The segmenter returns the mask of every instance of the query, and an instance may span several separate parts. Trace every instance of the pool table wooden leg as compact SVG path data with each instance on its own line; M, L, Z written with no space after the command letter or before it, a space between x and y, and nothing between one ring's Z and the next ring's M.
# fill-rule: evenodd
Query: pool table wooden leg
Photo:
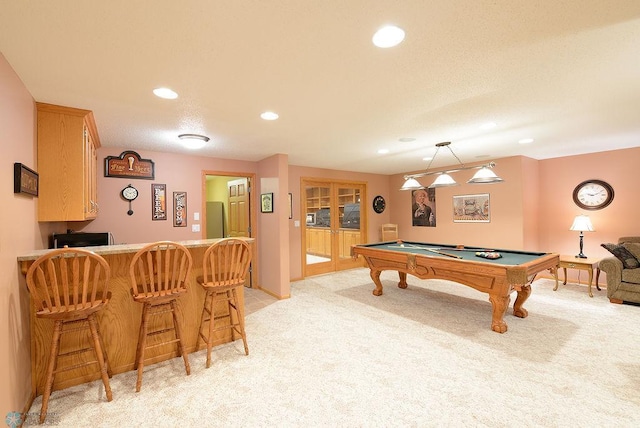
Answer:
M499 333L504 333L507 331L508 327L506 323L503 318L509 305L510 301L510 295L502 296L494 295L490 294L489 299L492 304L493 311L492 314L492 330Z
M372 279L374 283L376 288L373 291L373 295L378 296L382 295L383 293L383 288L381 283L380 278L381 271L372 269L370 271L370 276Z
M528 315L528 311L522 307L524 303L529 297L531 293L531 285L525 285L520 288L517 292L517 296L514 303L513 314L518 317L522 318L526 318Z
M408 273L399 271L399 278L400 280L398 284L398 287L403 289L407 288L408 285L406 280L407 276L407 274Z

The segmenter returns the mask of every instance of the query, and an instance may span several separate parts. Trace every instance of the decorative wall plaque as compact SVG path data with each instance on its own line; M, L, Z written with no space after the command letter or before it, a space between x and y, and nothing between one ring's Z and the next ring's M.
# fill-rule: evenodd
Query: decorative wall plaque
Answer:
M149 179L154 179L155 175L154 162L149 159L142 159L139 154L133 151L124 151L118 156L108 156L105 158L104 177L130 178Z
M151 184L152 196L152 220L167 220L166 199L166 184Z
M173 192L173 201L174 207L173 226L175 227L187 227L187 192Z
M37 173L21 163L14 163L14 193L25 193L34 196L38 196L39 178Z

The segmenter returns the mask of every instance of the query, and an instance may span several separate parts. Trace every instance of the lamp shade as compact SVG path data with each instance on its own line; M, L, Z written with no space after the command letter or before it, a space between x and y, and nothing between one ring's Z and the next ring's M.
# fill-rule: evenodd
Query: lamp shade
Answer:
M487 184L496 183L504 181L503 179L499 177L488 167L484 166L474 174L474 176L466 183L475 184Z
M575 218L570 228L571 231L587 231L591 232L595 230L588 215L579 215L575 217Z
M447 173L441 173L443 174L439 174L432 184L427 187L431 188L442 187L455 186L459 184Z
M424 189L424 185L423 187L415 178L407 178L405 182L400 189L401 190L411 190Z

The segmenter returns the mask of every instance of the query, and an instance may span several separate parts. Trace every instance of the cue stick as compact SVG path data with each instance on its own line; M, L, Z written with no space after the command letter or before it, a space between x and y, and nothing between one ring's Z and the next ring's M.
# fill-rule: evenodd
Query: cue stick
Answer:
M436 249L424 248L424 250L436 253L442 255L454 258L461 259L462 259L462 256L460 256L443 252L439 251Z
M390 246L390 248L407 248L416 249L420 250L433 252L441 255L446 256L453 258L462 259L462 257L457 255L447 253L439 251L439 248L428 248L410 244L407 245L403 244L399 246Z

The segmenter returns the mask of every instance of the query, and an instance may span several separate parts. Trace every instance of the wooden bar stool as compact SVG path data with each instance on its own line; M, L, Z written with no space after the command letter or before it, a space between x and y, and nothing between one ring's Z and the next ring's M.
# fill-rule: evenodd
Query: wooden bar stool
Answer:
M237 289L244 286L252 257L251 248L244 240L227 238L219 241L210 246L205 252L203 260L203 276L197 279L206 292L199 331L199 338L202 338L207 345L207 354L206 367L210 368L211 358L211 350L215 340L214 332L224 330L231 330L232 340L236 340L235 333L239 333L244 343L245 355L249 354L244 325L244 309L239 303ZM216 302L226 302L226 308L219 312L216 308ZM216 326L216 321L223 319L227 320L224 324ZM205 331L205 322L209 323Z
M192 257L187 248L180 244L168 241L161 241L144 246L135 254L130 264L130 277L134 301L143 304L142 316L136 353L137 380L136 387L136 392L140 392L146 349L158 347L174 343L178 343L178 355L183 357L187 376L191 372L187 354L184 347L180 325L177 315L177 299L187 291L187 283L192 266ZM172 316L172 327L164 327L150 331L148 319L152 316L159 316L170 312ZM151 344L147 344L148 337L155 337ZM164 333L175 332L170 338Z
M108 401L112 401L112 393L109 382L111 371L96 319L96 313L106 306L109 300L108 281L110 277L110 268L104 258L90 251L74 248L62 248L47 253L36 260L27 271L26 281L36 312L36 317L55 321L47 367L46 380L39 421L42 425L46 418L49 400L56 373L76 369L93 364L98 364ZM88 329L90 333L89 347L62 351L60 344L62 335ZM96 358L77 364L77 356L91 351ZM73 361L61 368L57 367L60 357L70 357Z

